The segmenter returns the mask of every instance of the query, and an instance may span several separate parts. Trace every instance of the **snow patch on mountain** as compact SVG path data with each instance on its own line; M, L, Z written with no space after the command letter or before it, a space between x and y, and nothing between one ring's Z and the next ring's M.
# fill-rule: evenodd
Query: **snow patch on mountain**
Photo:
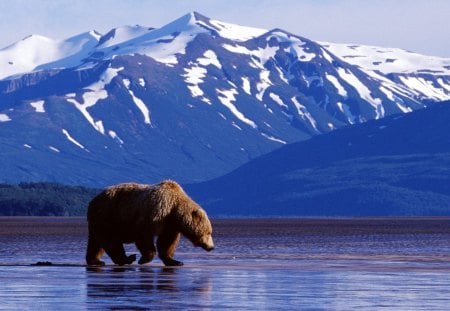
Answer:
M0 122L6 122L11 121L11 118L6 114L1 113L0 116Z
M395 102L396 106L404 113L408 113L413 111L411 108L404 105L402 100L395 95L391 90L384 86L380 86L380 91L384 93L391 101Z
M273 136L268 135L265 133L261 133L261 135L269 140L279 143L283 144L287 144L287 142L278 138L277 138Z
M129 93L132 98L133 101L138 108L141 112L144 118L144 122L147 124L151 125L150 114L150 112L144 101L137 97L134 93L130 88L131 83L129 79L123 79L123 82Z
M185 79L187 86L190 91L192 96L195 97L199 97L204 95L204 92L200 89L199 84L203 82L203 78L206 76L207 70L202 67L195 66L188 68L184 68L185 74L182 75Z
M441 88L436 88L432 82L420 77L411 77L401 76L400 79L404 84L413 90L415 90L416 94L420 94L425 96L431 99L440 100L446 100L450 99L450 94Z
M264 69L264 64L269 60L274 58L279 48L278 46L272 46L268 45L267 47L263 48L260 47L257 49L252 50L242 45L236 43L234 44L223 44L222 47L228 51L233 53L246 55L251 56L253 67L259 69Z
M228 51L234 53L248 55L252 55L252 51L246 47L242 45L236 44L223 44L222 47Z
M322 43L322 45L332 53L347 63L357 66L366 73L371 76L384 81L388 80L385 75L393 75L393 79L396 83L391 83L394 81L384 82L390 86L385 85L390 91L421 100L425 99L438 101L442 101L450 99L450 59L423 55L400 49L346 44Z
M445 83L442 78L438 78L437 81L440 86L446 90L450 92L450 80L449 83Z
M139 77L138 82L141 87L145 87L146 86L146 82L145 82L144 78L140 78Z
M115 68L108 67L105 72L101 75L100 80L84 88L86 91L82 94L83 102L79 102L74 98L76 94L66 94L66 98L67 102L72 103L83 115L92 126L99 132L103 135L105 134L105 131L102 120L95 120L93 116L89 113L88 109L96 104L100 100L105 99L109 96L107 92L104 87L109 84L118 74L125 67Z
M279 48L280 47L276 46L271 47L269 46L265 48L259 48L258 50L252 51L253 59L259 59L259 63L257 63L261 69L262 68L263 68L267 61L274 58Z
M85 147L80 143L72 137L66 129L62 129L62 132L70 142L74 144L80 148L85 150Z
M289 43L289 46L284 49L284 51L295 55L298 60L304 62L308 62L313 60L317 55L313 53L308 52L305 48L307 43L299 38L300 37L293 36L281 31L275 31L267 38L268 42L271 38L275 38L277 41Z
M309 123L317 133L321 133L320 132L317 127L317 122L309 112L306 107L299 102L295 96L291 98L291 100L296 108L297 110L298 115L304 120L309 122Z
M103 123L100 119L96 121L88 111L87 108L91 107L89 105L78 102L75 98L66 98L67 102L72 103L82 114L86 119L94 128L95 129L102 134L106 133L105 132L103 125Z
M372 97L371 92L366 85L363 84L352 72L347 70L343 68L337 68L338 73L340 77L353 87L357 91L361 98L365 100L374 107L376 115L376 119L384 117L385 112L382 103L381 99Z
M235 95L239 94L235 88L232 88L228 90L221 90L219 89L217 90L218 94L218 98L222 104L228 108L233 114L235 116L241 121L245 123L253 128L257 128L256 123L253 121L244 116L244 114L238 110L236 106L231 102L236 101Z
M355 124L356 116L353 115L350 110L349 106L344 103L340 102L337 102L337 106L342 113L346 116L349 123L351 124Z
M269 92L269 97L273 100L281 107L288 109L288 107L283 101L278 94L270 93Z
M380 88L380 92L381 90L390 100L395 101L396 99L396 97L393 92L384 86L381 86Z
M222 68L222 66L218 59L216 54L215 52L211 50L208 50L204 52L203 57L198 58L197 60L198 64L202 65L203 66L213 65L220 69Z
M450 75L450 59L431 56L427 56L404 50L396 48L389 48L364 45L331 43L327 42L321 42L321 44L335 55L347 62L365 69L375 71L379 71L385 74L394 73L411 73L418 72L422 70L426 70L445 75Z
M96 82L84 88L92 92L100 92L105 90L105 86L109 84L118 74L118 73L124 69L124 67L116 68L108 67L105 71L100 77L100 79Z
M273 84L269 77L271 72L265 69L260 71L260 75L259 76L260 80L261 81L256 84L256 88L258 92L256 95L256 98L260 101L264 100L263 99L264 94L267 88Z
M37 100L39 101L30 102L30 106L32 106L35 110L35 112L41 113L45 113L45 110L44 105L45 101L43 100Z
M267 32L267 30L263 29L244 26L233 24L215 20L209 20L209 23L215 27L219 35L225 38L237 41L246 41L259 36Z
M331 82L336 89L339 95L346 98L348 95L347 91L345 89L340 83L338 79L334 76L329 74L326 74L325 76L327 80Z
M190 62L191 67L184 68L185 74L182 75L185 79L187 86L191 93L192 97L203 97L204 93L199 85L204 82L204 78L206 77L207 71L206 66L212 65L220 69L223 68L217 57L214 51L210 50L204 51L203 57L198 58L195 62ZM201 98L205 103L211 104L211 101L205 97Z
M248 77L241 77L242 81L242 88L246 94L251 95L252 95L251 92L251 87L250 82Z
M111 130L109 130L108 133L110 137L119 143L119 145L123 145L124 143L124 141L119 137L115 131Z
M52 151L56 153L60 153L60 150L57 148L53 146L49 145L48 148Z

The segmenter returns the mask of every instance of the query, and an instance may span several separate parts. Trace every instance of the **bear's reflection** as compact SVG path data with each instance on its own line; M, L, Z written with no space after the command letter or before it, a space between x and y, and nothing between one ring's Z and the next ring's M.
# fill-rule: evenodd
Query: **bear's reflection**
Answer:
M211 283L210 270L205 270L174 267L119 267L115 266L111 267L86 267L86 282L87 298L90 303L105 305L112 304L115 306L119 306L136 309L140 306L146 308L157 305L161 306L165 305L164 301L173 303L176 300L183 301L196 296L203 301L207 300L212 288Z

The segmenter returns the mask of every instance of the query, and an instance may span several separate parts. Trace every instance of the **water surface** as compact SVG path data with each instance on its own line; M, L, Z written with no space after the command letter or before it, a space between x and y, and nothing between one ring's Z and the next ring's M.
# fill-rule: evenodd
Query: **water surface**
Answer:
M150 265L117 267L105 255L106 267L92 268L84 266L87 228L83 218L0 218L0 310L78 310L86 309L119 310L215 310L219 309L254 310L344 310L360 308L367 310L446 310L450 304L450 218L322 219L225 220L213 220L216 249L209 253L194 247L183 238L174 257L185 262L184 267L166 268L157 258ZM35 266L35 262L51 262L52 266ZM127 247L128 253L137 253L133 245Z

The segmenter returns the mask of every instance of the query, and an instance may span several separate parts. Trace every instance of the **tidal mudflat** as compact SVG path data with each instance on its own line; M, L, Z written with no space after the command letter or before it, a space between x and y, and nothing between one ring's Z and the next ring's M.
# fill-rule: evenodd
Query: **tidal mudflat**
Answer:
M84 266L87 228L84 218L0 218L0 310L80 310L84 309L119 310L215 310L219 309L254 310L347 310L351 309L378 310L446 310L450 304L450 218L382 218L350 219L279 219L213 220L216 249L209 253L192 246L184 238L177 249L176 258L185 262L183 267L164 267L158 259L147 265L114 266L106 256L107 266L95 268ZM129 253L137 253L133 245L126 247Z

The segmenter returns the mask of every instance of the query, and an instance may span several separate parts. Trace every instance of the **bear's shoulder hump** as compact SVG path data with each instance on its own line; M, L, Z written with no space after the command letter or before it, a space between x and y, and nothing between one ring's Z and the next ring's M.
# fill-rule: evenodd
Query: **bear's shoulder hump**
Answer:
M161 182L160 182L159 186L163 188L166 188L172 190L180 190L182 189L180 185L176 182L172 180L165 180Z

